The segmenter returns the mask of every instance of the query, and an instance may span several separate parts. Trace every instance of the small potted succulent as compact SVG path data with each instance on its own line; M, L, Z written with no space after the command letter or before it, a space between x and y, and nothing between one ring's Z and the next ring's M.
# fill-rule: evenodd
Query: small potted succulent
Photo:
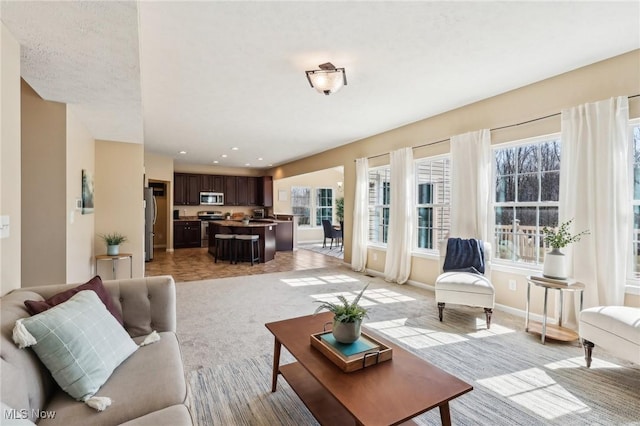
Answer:
M250 221L250 216L246 215L245 215L242 220L243 224L248 225Z
M358 305L358 303L369 284L367 284L360 292L357 296L351 303L342 295L337 296L341 303L336 303L325 301L315 301L322 304L316 310L314 315L325 309L334 314L332 329L333 335L337 342L348 344L355 342L360 337L362 320L367 316L367 309Z
M100 236L105 242L107 246L107 255L111 255L114 256L119 254L119 245L126 241L127 241L127 237L119 233L115 232L114 233L100 234Z

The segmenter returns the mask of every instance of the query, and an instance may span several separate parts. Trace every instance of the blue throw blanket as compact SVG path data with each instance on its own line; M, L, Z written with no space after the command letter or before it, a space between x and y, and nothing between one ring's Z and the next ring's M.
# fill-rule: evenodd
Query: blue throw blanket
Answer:
M449 238L447 244L447 250L443 270L445 272L458 271L471 272L480 274L484 274L485 269L483 247L483 241L476 239Z

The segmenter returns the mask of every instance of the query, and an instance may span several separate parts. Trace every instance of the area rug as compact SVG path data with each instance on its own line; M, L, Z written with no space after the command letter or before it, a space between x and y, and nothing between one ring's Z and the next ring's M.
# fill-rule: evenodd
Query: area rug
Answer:
M538 336L523 332L523 319L500 311L494 312L491 330L486 330L482 309L455 307L446 309L444 321L438 322L437 308L432 292L409 286L392 285L378 278L367 277L344 268L310 270L177 284L178 334L181 341L190 388L189 404L198 426L215 424L244 425L282 424L311 425L316 424L302 403L280 377L278 393L270 394L270 380L273 337L263 325L268 322L312 313L317 305L314 300L332 298L338 293L354 295L367 283L371 283L361 302L370 309L365 327L470 384L475 389L451 402L451 415L455 425L640 425L640 367L613 357L600 348L595 348L592 368L585 368L582 347L576 342L570 344L550 342L542 346ZM438 409L417 417L417 424L440 424ZM282 363L290 361L288 353L283 353Z
M297 247L298 249L309 250L318 253L337 258L342 259L344 258L344 252L340 246L334 245L331 249L328 242L324 248L322 243L298 243Z
M191 413L197 425L219 425L223 426L236 425L269 426L279 425L286 426L318 425L313 416L300 401L295 393L284 380L279 379L277 392L271 392L271 370L272 356L264 355L258 357L241 361L227 365L210 368L205 368L192 372L189 378L189 385L192 392L191 403Z

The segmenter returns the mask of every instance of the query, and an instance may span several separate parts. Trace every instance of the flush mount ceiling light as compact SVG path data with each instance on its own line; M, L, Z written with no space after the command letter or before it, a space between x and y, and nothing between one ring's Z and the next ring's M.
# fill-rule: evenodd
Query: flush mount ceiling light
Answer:
M336 68L332 63L329 62L319 65L320 70L305 71L308 80L312 88L314 88L319 92L327 95L338 92L343 86L347 84L345 69L343 68Z

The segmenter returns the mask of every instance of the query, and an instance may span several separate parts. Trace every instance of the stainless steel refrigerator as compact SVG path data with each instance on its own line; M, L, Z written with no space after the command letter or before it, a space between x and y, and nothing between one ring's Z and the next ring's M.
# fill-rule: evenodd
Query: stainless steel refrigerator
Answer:
M154 226L157 216L157 207L156 200L153 194L153 189L145 187L144 190L145 220L145 261L151 261L153 258L154 236Z

